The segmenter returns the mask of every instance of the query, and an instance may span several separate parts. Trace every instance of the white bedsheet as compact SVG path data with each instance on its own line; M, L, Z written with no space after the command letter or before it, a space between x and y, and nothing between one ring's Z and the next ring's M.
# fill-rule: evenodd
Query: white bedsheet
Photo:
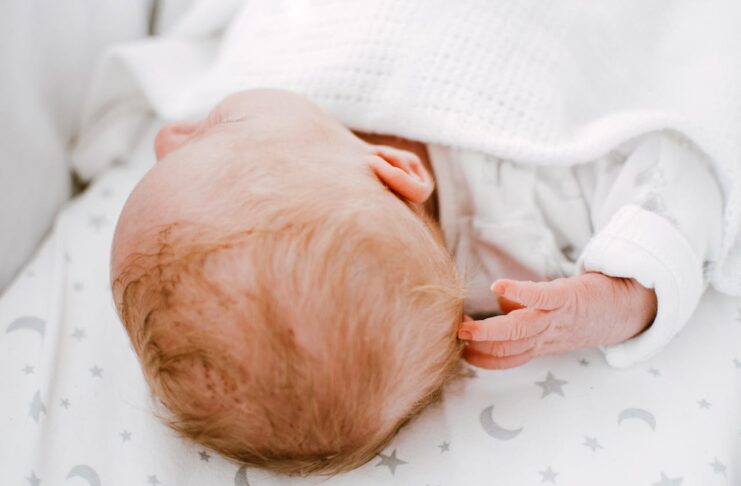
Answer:
M5 486L134 486L327 484L332 485L570 485L741 485L741 302L710 293L682 333L652 362L623 371L609 368L597 350L535 360L526 366L502 372L479 371L451 386L443 402L431 408L401 432L380 456L358 470L332 478L287 478L251 468L244 469L199 446L183 441L158 421L137 362L115 314L108 286L109 245L117 215L131 187L151 162L151 130L126 166L111 168L58 216L55 229L34 259L0 299L0 485Z

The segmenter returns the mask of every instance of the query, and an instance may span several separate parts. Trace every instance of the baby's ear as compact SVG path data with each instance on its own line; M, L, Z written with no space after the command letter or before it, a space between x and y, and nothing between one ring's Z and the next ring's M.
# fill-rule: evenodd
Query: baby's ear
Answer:
M160 129L155 138L155 154L158 161L162 159L171 152L180 146L194 134L198 128L199 124L188 122L176 122L165 125Z
M381 145L372 145L373 151L367 162L380 180L399 196L415 203L423 203L430 197L434 188L434 182L432 176L422 163L418 156L412 152Z

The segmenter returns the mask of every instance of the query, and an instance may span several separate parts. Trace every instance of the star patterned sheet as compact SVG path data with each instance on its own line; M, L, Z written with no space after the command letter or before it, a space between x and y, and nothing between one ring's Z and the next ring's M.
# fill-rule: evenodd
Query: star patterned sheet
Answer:
M126 196L151 162L151 132L124 165L111 168L59 214L53 231L34 258L0 300L0 486L156 486L391 485L417 486L492 485L741 486L741 302L715 293L706 294L691 322L657 358L627 370L610 369L597 349L538 359L520 368L504 371L469 370L468 376L450 386L443 399L406 427L381 454L360 469L331 478L285 477L231 463L214 452L181 439L159 422L137 361L114 311L108 285L109 250L115 221Z

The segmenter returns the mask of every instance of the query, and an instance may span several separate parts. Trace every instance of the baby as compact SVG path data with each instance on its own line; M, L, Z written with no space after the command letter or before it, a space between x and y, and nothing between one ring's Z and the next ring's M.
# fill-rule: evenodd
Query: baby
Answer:
M439 397L444 385L458 375L461 355L474 365L492 369L518 366L535 357L587 347L638 344L637 357L661 346L667 322L687 320L696 302L673 303L683 295L665 283L665 267L695 265L688 272L695 277L702 260L686 262L684 256L712 252L717 239L710 227L681 211L666 227L648 226L648 231L672 231L694 224L699 235L652 263L656 252L637 248L615 223L644 235L647 227L638 216L649 209L616 198L622 179L633 180L642 160L670 150L651 141L626 148L632 156L588 164L578 170L558 169L593 184L578 202L596 227L587 232L552 229L550 238L572 242L569 252L552 245L563 260L517 255L526 242L506 239L508 224L492 225L494 210L502 222L512 217L535 228L554 227L546 209L562 209L542 198L549 172L389 136L353 133L299 95L273 90L252 90L228 96L200 123L174 123L161 129L155 143L158 162L133 190L120 217L113 242L112 283L115 302L152 391L170 411L169 424L181 434L238 461L288 473L335 472L354 468L370 460L408 420ZM692 163L678 170L712 193L717 187L704 166ZM479 202L494 175L506 200ZM539 220L520 217L537 206L542 209ZM709 211L721 214L719 197ZM582 248L578 264L569 256ZM519 239L523 226L510 226Z

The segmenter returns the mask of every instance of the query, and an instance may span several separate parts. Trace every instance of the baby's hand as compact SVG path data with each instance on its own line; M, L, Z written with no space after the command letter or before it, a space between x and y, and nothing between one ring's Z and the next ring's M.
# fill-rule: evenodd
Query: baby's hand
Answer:
M614 344L627 340L643 331L654 319L657 305L654 291L646 288L633 279L615 278L599 273L587 273L582 275L545 282L518 281L502 279L492 285L492 291L499 295L503 309L522 307L507 314L478 321L464 320L459 329L459 339L470 341L464 352L465 359L475 366L491 369L502 369L520 366L536 356L559 354L578 349Z

